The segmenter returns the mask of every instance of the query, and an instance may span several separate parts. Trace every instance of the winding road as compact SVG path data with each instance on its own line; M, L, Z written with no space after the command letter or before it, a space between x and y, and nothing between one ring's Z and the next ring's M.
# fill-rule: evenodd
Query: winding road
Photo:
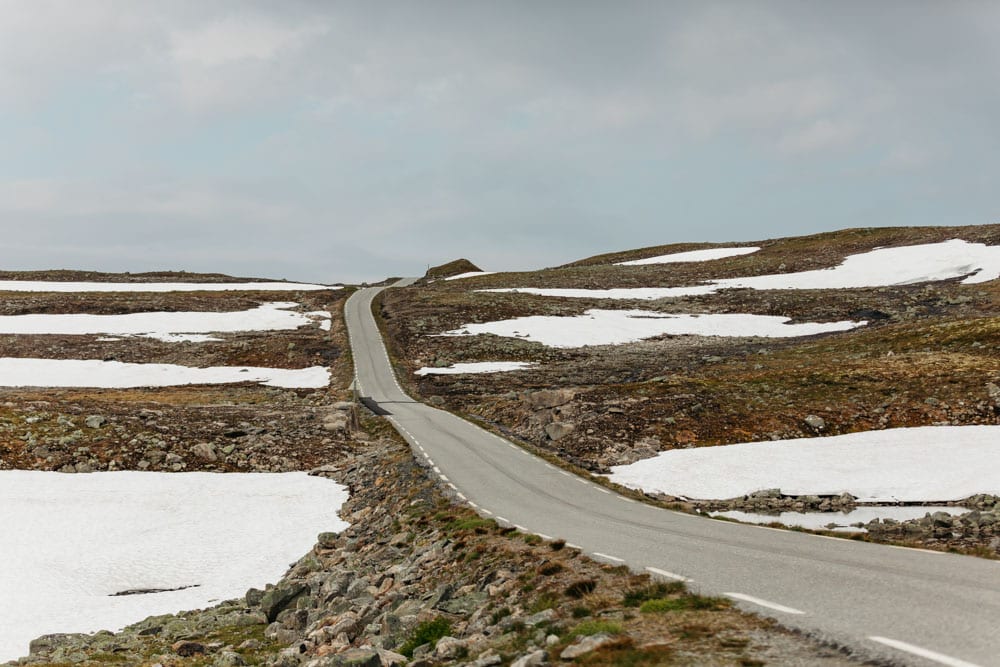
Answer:
M558 468L519 447L452 414L413 400L398 384L371 310L371 301L382 288L363 288L351 296L344 309L355 363L355 386L361 395L374 401L414 450L453 493L483 515L547 538L561 538L601 561L618 564L665 579L684 579L699 593L728 596L746 610L773 617L786 626L850 649L857 656L890 664L963 667L1000 666L1000 562L942 553L880 545L720 521L662 509L626 498Z

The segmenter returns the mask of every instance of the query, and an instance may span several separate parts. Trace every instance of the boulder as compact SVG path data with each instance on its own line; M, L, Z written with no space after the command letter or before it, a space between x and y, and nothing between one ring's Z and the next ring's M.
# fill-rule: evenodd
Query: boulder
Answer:
M557 441L569 434L575 429L575 424L568 422L553 422L546 425L544 430L550 440Z
M575 391L571 389L552 389L532 392L525 395L524 399L530 409L537 410L558 407L566 404L573 400L575 396Z

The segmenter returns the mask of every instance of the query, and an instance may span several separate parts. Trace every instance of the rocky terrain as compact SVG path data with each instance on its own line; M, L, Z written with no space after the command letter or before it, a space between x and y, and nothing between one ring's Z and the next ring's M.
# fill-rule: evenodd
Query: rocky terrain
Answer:
M697 285L705 280L795 272L837 266L846 256L888 246L938 242L958 238L991 245L1000 245L1000 225L978 227L855 229L812 236L744 243L762 248L753 254L705 262L617 266L611 263L707 247L691 243L603 255L544 271L493 274L452 281L428 281L416 287L386 291L378 306L401 374L417 395L478 420L570 464L598 474L669 449L838 434L875 429L941 424L1000 424L1000 281L962 285L959 279L871 288L796 290L727 289L714 294L643 301L570 298L475 291L510 287L606 288ZM794 321L867 320L868 326L849 332L785 339L662 336L631 344L565 348L492 335L439 336L467 324L534 315L578 315L591 308L650 310L663 313L742 313L789 316ZM536 361L533 367L512 373L413 376L418 368L486 361ZM969 544L969 532L956 530L954 539L928 538L916 531L871 531L927 546L951 548ZM983 552L998 553L991 533L971 539Z
M278 299L296 300L302 312L325 310L333 315L329 331L313 325L294 330L221 334L219 341L167 343L145 338L87 335L0 335L0 356L175 363L195 366L250 365L296 368L316 364L331 368L332 384L326 389L274 389L253 384L127 389L0 388L0 468L85 473L112 470L255 472L307 470L350 485L352 497L341 513L353 526L342 534L326 534L277 582L211 608L139 620L121 632L43 636L31 643L31 655L11 664L56 665L395 665L530 665L575 661L584 664L772 665L856 665L835 649L785 631L769 621L737 611L726 600L695 596L677 584L663 584L593 561L561 542L545 542L482 519L443 494L384 421L365 415L348 400L351 364L341 313L347 290L287 293L217 292L61 294L3 293L0 314L65 313L116 314L148 312L243 310ZM7 278L124 281L137 277L44 271L41 275L5 274ZM230 277L161 273L139 279L232 282Z
M331 406L337 397L324 390L281 390L247 383L228 387L193 386L146 389L48 389L0 388L0 468L89 472L95 470L140 470L283 471L308 469L346 451L348 418ZM285 331L238 332L217 335L222 340L202 342L165 342L136 336L74 335L0 335L0 357L60 359L91 359L137 363L168 363L202 367L227 365L299 368L315 365L331 368L334 387L343 390L350 383L351 369L346 334L340 317L334 317L329 332L314 326ZM0 301L0 315L85 313L97 315L179 311L214 312L245 310L280 299L296 300L301 311L323 311L339 314L346 296L343 290L278 293L269 292L83 293L4 293Z
M763 619L737 612L725 599L698 597L677 583L661 584L622 568L596 563L560 541L549 542L501 526L453 503L414 461L407 447L374 418L366 423L374 437L362 440L354 454L313 472L351 485L352 498L341 512L353 525L341 534L321 534L314 549L293 565L282 581L207 610L145 619L118 633L44 636L33 642L31 655L16 664L37 666L118 664L175 667L183 665L361 666L500 665L584 664L593 665L836 665L859 664L836 650L788 632Z

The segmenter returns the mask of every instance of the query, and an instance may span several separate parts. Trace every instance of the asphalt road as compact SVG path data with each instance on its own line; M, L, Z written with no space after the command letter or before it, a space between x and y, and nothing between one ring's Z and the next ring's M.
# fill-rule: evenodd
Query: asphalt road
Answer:
M733 597L742 608L778 619L783 624L852 650L857 655L894 665L1000 666L1000 562L955 555L864 543L720 521L665 510L628 499L555 467L509 442L451 414L411 399L398 385L371 311L371 299L383 288L365 288L353 295L344 307L355 363L357 389L391 414L388 418L446 486L480 513L544 537L562 538L599 559L665 578L686 578L696 592Z

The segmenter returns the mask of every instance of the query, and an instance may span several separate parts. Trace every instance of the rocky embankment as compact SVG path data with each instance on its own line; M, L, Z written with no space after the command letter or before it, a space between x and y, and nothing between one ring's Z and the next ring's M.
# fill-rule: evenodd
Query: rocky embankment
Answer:
M354 665L516 665L520 667L581 660L591 664L761 665L766 664L853 665L835 650L783 630L766 620L740 613L722 599L694 596L677 583L659 584L621 568L596 563L560 541L547 542L481 518L447 498L414 461L407 447L384 431L385 423L371 422L383 435L354 456L313 472L349 484L353 495L341 512L353 526L340 534L321 534L313 550L294 564L282 581L207 610L148 618L116 634L50 635L35 640L21 666L121 664L172 667L183 665L268 665L274 667Z

